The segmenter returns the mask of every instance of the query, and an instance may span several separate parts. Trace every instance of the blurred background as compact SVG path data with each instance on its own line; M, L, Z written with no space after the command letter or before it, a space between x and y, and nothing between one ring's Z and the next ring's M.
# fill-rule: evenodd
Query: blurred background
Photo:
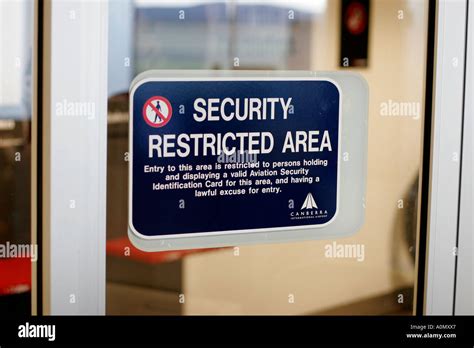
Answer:
M114 0L109 2L107 220L107 314L329 314L395 315L412 313L417 229L418 171L421 158L421 143L424 102L428 13L428 0L242 0L216 1ZM353 237L335 240L337 244L363 245L365 253L363 262L353 258L327 258L324 249L332 240L171 252L143 253L130 246L127 235L128 168L128 90L132 79L138 74L149 69L300 70L330 71L347 70L359 72L369 84L369 123L367 191L365 225ZM5 0L0 3L0 243L29 243L30 172L32 0ZM26 310L29 306L30 264L9 259L0 259L0 315ZM384 106L410 102L419 108L417 115L386 114Z
M29 0L0 1L0 245L5 246L9 243L16 244L30 244L30 212L31 150L31 76L33 32L33 1ZM10 258L0 257L0 317L15 314L30 314L31 262L28 258Z
M417 210L417 178L420 161L422 117L384 117L380 107L389 101L418 103L422 115L425 82L428 2L421 0L336 1L332 0L292 1L193 1L123 0L110 3L109 42L109 105L107 229L108 243L107 275L108 281L107 312L114 314L412 314ZM360 244L365 246L365 257L363 261L325 258L325 246L333 241L315 241L270 245L260 245L190 252L141 253L130 245L127 238L127 213L128 89L133 76L150 69L310 70L329 71L348 69L359 72L368 81L370 97L367 208L365 226L353 237L336 241L342 244Z

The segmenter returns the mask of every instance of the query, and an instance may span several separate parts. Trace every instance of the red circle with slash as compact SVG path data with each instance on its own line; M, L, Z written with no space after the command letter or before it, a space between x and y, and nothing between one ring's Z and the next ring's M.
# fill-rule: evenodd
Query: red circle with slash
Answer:
M153 96L146 101L143 107L143 117L147 124L155 128L159 128L164 126L170 121L172 114L172 109L171 104L167 98L160 96Z

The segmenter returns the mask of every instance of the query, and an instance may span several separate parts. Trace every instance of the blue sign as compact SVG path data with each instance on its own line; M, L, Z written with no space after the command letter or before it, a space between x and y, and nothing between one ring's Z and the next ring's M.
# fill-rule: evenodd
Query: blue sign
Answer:
M341 96L338 86L329 80L279 78L265 80L232 78L201 80L145 80L136 85L131 94L130 148L130 229L142 238L155 238L269 231L324 226L332 221L338 210Z

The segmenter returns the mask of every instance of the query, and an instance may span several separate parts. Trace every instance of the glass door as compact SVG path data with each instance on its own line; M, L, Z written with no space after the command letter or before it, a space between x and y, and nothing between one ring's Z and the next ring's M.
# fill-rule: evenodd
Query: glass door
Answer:
M38 169L32 180L38 184L36 203L39 219L32 230L40 252L37 277L32 284L39 314L177 315L216 314L243 315L274 314L301 315L408 315L417 313L452 314L458 245L457 204L462 140L459 136L462 125L466 40L451 40L466 37L467 1L391 0L308 0L290 2L277 0L196 0L184 1L152 0L74 1L56 0L36 4L35 17L38 50L32 52L38 75L37 145ZM135 76L154 69L182 75L228 71L238 74L258 73L345 72L359 74L368 84L367 182L364 225L351 237L280 243L262 243L215 248L146 252L134 248L128 237L129 194L128 169L131 155L129 147L130 87ZM348 160L349 153L341 153L341 160ZM445 107L450 106L451 124Z
M31 305L31 271L38 257L36 248L31 241L30 235L31 217L30 199L31 193L31 183L32 103L32 65L33 41L33 3L27 0L21 1L7 1L0 2L0 169L0 317L6 317L14 313L25 315L29 314Z
M109 69L107 191L107 314L114 314L360 314L412 314L414 309L419 208L419 175L422 164L422 142L425 102L429 1L301 1L294 5L280 1L194 1L181 4L176 2L135 0L109 3ZM368 169L365 224L354 236L341 239L231 247L225 248L147 253L134 248L128 239L128 119L130 82L134 76L151 69L254 70L289 71L350 71L360 73L369 85Z

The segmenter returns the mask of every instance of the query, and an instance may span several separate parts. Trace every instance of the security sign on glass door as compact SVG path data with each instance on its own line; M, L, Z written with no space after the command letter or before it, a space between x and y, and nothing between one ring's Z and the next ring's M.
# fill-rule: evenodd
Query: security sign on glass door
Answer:
M319 229L331 224L338 214L339 203L341 113L341 90L336 82L327 78L294 79L288 78L254 78L228 77L207 79L160 79L144 78L133 85L131 95L130 148L132 156L130 164L130 200L129 223L131 239L160 240L173 249L170 239L239 235L265 233L264 238L269 239L270 234L298 229Z

